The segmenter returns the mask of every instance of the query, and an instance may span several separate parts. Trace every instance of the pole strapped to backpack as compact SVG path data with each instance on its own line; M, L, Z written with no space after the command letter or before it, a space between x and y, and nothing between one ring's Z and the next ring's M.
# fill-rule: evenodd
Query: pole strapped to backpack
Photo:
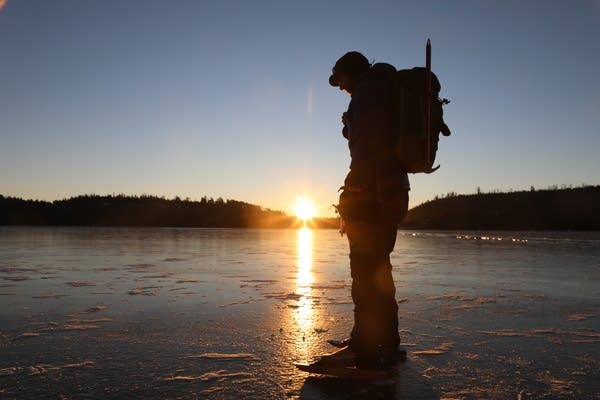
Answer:
M431 127L431 43L428 37L426 45L426 62L425 97L425 131L427 139L426 152L426 156L427 164L432 164L431 155L431 139L430 135Z

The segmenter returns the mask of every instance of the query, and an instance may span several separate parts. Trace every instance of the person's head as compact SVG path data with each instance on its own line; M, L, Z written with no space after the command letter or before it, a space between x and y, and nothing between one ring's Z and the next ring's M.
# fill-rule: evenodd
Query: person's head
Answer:
M355 51L352 51L347 53L337 60L332 70L332 74L329 79L330 86L338 87L342 90L344 90L351 94L354 87L360 76L370 69L370 64L366 57L359 52Z

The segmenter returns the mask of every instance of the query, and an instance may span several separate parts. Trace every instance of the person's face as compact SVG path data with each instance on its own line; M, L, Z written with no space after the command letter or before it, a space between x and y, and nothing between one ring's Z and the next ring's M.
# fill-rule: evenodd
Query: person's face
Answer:
M349 94L353 93L352 92L352 82L351 78L348 74L344 73L340 73L338 78L340 90L345 91Z

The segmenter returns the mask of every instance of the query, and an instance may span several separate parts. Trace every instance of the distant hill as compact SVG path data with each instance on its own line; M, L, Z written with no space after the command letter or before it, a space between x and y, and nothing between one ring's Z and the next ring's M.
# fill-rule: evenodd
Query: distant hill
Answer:
M535 190L505 193L494 193L467 195L457 195L452 193L446 197L429 201L410 210L401 227L415 229L516 230L600 230L600 186L589 186L577 188L542 190Z
M297 224L296 219L281 212L263 208L259 206L239 201L208 198L204 197L199 201L183 200L176 198L172 200L153 196L107 196L87 195L51 202L28 200L0 196L0 225L63 225L86 226L148 226L213 227L249 227L274 228L289 227Z

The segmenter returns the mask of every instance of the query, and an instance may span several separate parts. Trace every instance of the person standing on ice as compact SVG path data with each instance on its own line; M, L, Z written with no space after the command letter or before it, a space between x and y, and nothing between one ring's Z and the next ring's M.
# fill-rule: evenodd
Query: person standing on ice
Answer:
M352 51L342 56L334 65L329 81L330 85L348 93L351 97L347 111L342 114L343 136L347 139L351 158L350 170L346 177L337 208L343 222L343 227L349 242L352 285L351 293L354 304L354 324L347 347L338 352L323 358L323 363L352 363L360 367L371 368L381 368L391 365L405 355L399 348L400 340L398 329L397 304L390 257L395 245L398 224L406 215L408 207L408 193L410 189L408 176L395 157L392 123L392 80L396 69L389 64L379 63L371 65L365 56L358 52Z

